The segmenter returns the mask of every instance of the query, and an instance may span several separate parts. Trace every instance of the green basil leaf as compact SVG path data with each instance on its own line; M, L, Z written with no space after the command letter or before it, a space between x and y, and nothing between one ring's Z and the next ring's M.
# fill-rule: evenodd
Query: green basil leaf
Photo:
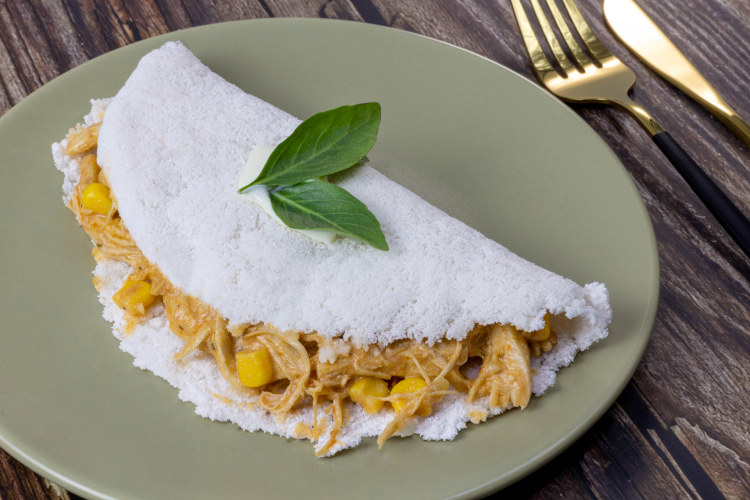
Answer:
M295 229L316 229L334 232L344 236L350 237L384 251L389 249L379 223L375 217L363 203L342 188L324 181L311 181L291 186L274 189L269 192L272 207L281 220L289 227Z
M328 175L347 169L362 159L370 150L376 141L381 115L380 103L372 102L348 106L344 106L316 114L301 123L291 135L275 148L258 177L250 184L242 188L240 192L251 186L262 184L271 187L293 185L314 178Z

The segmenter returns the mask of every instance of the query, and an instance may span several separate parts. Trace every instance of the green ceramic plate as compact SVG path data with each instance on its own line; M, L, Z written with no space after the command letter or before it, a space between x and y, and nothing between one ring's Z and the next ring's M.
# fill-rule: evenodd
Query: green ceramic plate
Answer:
M423 498L476 496L494 491L533 471L572 443L607 410L633 373L651 331L658 295L658 260L652 228L643 204L626 171L599 137L569 108L510 70L457 47L392 29L339 21L281 19L245 21L195 28L140 42L97 58L57 78L20 103L0 120L0 249L0 305L2 345L0 352L0 446L31 468L82 496L127 498L356 497ZM563 370L554 389L528 406L462 432L453 443L424 442L417 438L391 439L380 452L373 441L330 459L317 459L309 442L243 432L231 425L201 419L165 382L132 366L130 356L119 351L92 288L90 244L61 201L61 175L54 170L48 146L88 111L88 98L113 96L143 54L170 39L180 39L215 71L246 90L300 117L345 103L379 100L384 110L380 138L370 157L376 166L433 203L529 259L579 282L602 281L610 287L614 316L609 339L580 356L572 367Z

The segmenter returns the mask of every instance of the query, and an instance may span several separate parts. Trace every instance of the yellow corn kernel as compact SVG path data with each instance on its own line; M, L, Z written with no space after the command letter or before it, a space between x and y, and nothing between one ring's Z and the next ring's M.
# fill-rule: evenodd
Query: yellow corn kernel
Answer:
M426 387L426 383L422 378L416 377L410 377L402 380L393 386L390 392L391 395L409 393L414 393ZM416 414L423 417L429 416L431 414L431 410L430 406L423 403L417 410ZM392 401L392 405L396 412L400 412L406 405L406 400L398 400Z
M548 339L550 335L551 331L551 317L549 312L547 312L544 317L545 324L543 328L534 332L533 331L527 340L534 341L543 341Z
M88 127L71 133L68 137L68 142L65 148L65 153L68 155L79 155L91 150L97 145L99 131L102 123L97 123Z
M239 351L236 355L236 361L239 379L242 384L250 388L260 387L274 380L274 370L272 358L267 348L253 351Z
M351 399L362 406L366 413L371 414L377 413L383 407L384 402L381 398L388 396L388 385L386 381L375 377L361 377L351 385L348 392Z
M113 301L120 307L132 315L137 316L145 314L146 308L153 303L156 298L151 292L151 283L141 280L126 280L121 289L113 295Z
M109 189L105 186L97 182L93 182L84 189L81 196L81 202L84 208L86 208L96 213L104 215L108 215L112 208L112 202Z

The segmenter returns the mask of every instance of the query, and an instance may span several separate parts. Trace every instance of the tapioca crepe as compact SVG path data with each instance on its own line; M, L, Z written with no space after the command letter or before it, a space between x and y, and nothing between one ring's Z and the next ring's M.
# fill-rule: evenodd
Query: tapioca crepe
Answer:
M237 192L237 179L254 148L277 145L292 133L301 120L221 79L179 42L170 42L145 56L115 98L94 101L79 130L102 121L95 150L71 155L71 136L52 146L56 165L65 175L64 198L96 243L100 229L90 230L89 219L123 226L153 273L147 276L128 259L100 251L94 276L106 318L112 322L121 348L132 355L136 366L154 372L179 390L179 398L194 403L198 414L216 420L231 421L244 429L312 439L324 456L358 444L363 437L411 431L429 440L450 440L470 421L476 422L514 406L526 406L517 401L517 390L497 405L498 381L510 373L508 366L485 377L475 359L492 351L486 341L502 325L507 344L528 364L529 390L539 396L554 383L556 370L572 362L576 353L606 336L611 314L607 289L602 283L579 285L527 261L436 208L367 165L356 166L333 180L364 203L377 218L390 248L386 253L342 236L325 245L286 227ZM175 358L191 340L180 336L174 297L204 306L230 334L230 355L270 348L274 381L248 391L229 374L208 345L221 334L208 332L201 347ZM108 214L94 214L79 199L84 187L85 155L95 154L101 182L106 185L115 206ZM159 289L162 300L136 314L113 301L113 296L132 278L144 279ZM371 396L384 406L369 414L351 393L353 381L366 376L386 381L392 395ZM312 369L300 376L275 356L284 349L269 341L271 335L305 346ZM409 415L394 411L393 388L400 380L416 378L426 383L428 397L406 404ZM308 377L293 405L280 414L258 399L288 394L298 377ZM403 363L365 370L360 367L388 351L389 346L408 346ZM333 365L342 366L330 390L313 389ZM344 415L336 426L336 410L325 413L329 399L339 405ZM229 359L225 365L241 371L244 361ZM533 336L546 329L548 337Z

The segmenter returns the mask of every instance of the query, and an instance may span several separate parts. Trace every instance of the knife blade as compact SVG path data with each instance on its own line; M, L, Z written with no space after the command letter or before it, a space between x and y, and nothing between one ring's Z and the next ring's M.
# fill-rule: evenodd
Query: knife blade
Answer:
M698 102L718 118L750 147L750 127L710 84L638 5L632 0L604 0L603 9L605 18L610 27L619 39L654 71Z

